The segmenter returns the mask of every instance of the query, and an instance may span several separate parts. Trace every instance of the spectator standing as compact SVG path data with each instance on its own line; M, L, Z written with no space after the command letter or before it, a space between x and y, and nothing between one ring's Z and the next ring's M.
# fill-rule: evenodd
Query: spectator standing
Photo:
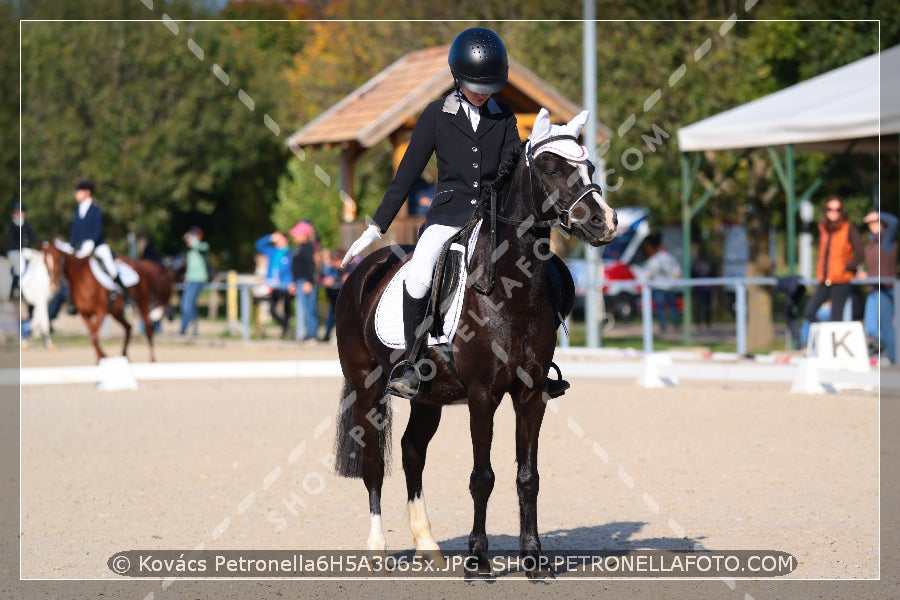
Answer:
M324 287L328 303L328 311L326 319L324 334L321 341L328 342L331 338L331 333L334 327L336 319L336 314L335 310L337 298L346 275L341 268L341 257L344 255L342 251L333 252L329 249L324 249L321 251L322 263L320 283Z
M650 281L667 281L681 278L681 268L677 261L662 244L660 234L652 233L645 240L648 257L644 264L645 278ZM662 333L667 330L666 311L670 313L672 326L677 328L680 324L680 316L676 302L677 298L674 284L668 283L661 283L651 286L651 294L654 306L654 313Z
M879 211L871 211L863 219L869 230L869 235L864 248L865 270L859 273L859 277L876 277L890 279L896 278L897 269L898 243L897 245L898 218L890 213ZM896 342L894 332L895 309L893 295L893 285L887 281L869 286L869 292L866 298L863 318L865 330L875 354L883 348L891 364L896 364Z
M851 290L851 283L863 258L862 240L858 230L850 221L845 211L842 199L837 196L829 196L824 205L824 213L819 225L819 245L816 272L817 286L805 307L803 315L807 324L818 321L817 311L826 302L831 302L830 321L840 321L843 317L844 307Z
M281 328L281 339L288 339L289 335L288 328L292 304L291 297L295 288L293 281L291 269L292 259L287 237L282 233L277 231L260 237L255 243L256 250L261 254L266 256L267 262L265 280L269 291L270 313L272 317ZM277 310L280 305L281 311Z
M705 325L707 329L711 328L712 299L713 291L713 285L703 284L691 287L695 305L695 319L698 326ZM715 277L715 265L708 257L705 251L701 247L692 262L691 267L691 277L703 279Z
M302 336L298 336L298 341L313 340L317 339L319 320L317 302L317 279L316 248L314 240L314 227L306 221L300 221L289 231L295 244L291 266L292 277L296 289L298 321L303 324L304 332Z
M200 292L208 282L208 272L207 265L209 245L203 238L203 231L198 227L192 227L183 237L187 250L185 256L185 271L181 301L181 316L180 335L184 337L190 324L194 322L194 336L197 332L197 303Z

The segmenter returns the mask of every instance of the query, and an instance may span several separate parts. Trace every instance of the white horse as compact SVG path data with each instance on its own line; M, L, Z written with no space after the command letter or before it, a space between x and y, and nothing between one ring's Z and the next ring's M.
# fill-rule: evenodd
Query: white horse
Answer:
M5 345L9 338L13 338L18 339L20 331L20 319L18 302L11 300L10 295L12 286L13 278L10 261L4 256L0 255L0 343Z
M23 303L32 306L31 330L33 335L40 335L46 348L53 350L54 346L50 334L50 321L48 311L48 305L52 294L50 277L44 259L42 252L25 247L21 252L18 266L21 272L19 285L20 289L20 296ZM23 349L27 348L27 339L22 339L22 345ZM15 261L15 253L12 253Z

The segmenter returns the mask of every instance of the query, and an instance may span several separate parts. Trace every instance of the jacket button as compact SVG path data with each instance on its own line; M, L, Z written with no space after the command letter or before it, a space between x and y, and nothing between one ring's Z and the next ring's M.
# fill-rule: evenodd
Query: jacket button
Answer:
M477 162L473 162L472 165L473 168L478 168L478 166L479 166Z
M475 204L478 202L474 199L473 199L469 202L474 205Z
M478 188L479 187L479 183L480 182L476 181L472 183L474 188Z
M474 146L471 148L473 152L477 152L478 151L478 147L476 146Z

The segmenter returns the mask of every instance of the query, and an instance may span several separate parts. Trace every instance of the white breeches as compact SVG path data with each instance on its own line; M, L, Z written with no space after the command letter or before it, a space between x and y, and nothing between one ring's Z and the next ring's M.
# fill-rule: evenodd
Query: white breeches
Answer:
M416 244L414 253L409 265L405 282L407 291L413 298L424 298L430 289L432 283L435 266L439 258L443 246L449 238L459 231L462 227L457 227L442 225L430 225L424 231Z
M110 247L104 243L95 247L93 253L102 264L109 274L114 278L117 274L117 270L113 256Z

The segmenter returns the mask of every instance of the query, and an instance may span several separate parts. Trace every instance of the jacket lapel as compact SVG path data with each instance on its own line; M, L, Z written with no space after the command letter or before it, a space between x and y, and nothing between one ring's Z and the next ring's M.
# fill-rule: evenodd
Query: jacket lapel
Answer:
M494 98L490 98L482 108L479 124L475 134L478 139L483 138L495 125L501 121L502 117L502 111Z

